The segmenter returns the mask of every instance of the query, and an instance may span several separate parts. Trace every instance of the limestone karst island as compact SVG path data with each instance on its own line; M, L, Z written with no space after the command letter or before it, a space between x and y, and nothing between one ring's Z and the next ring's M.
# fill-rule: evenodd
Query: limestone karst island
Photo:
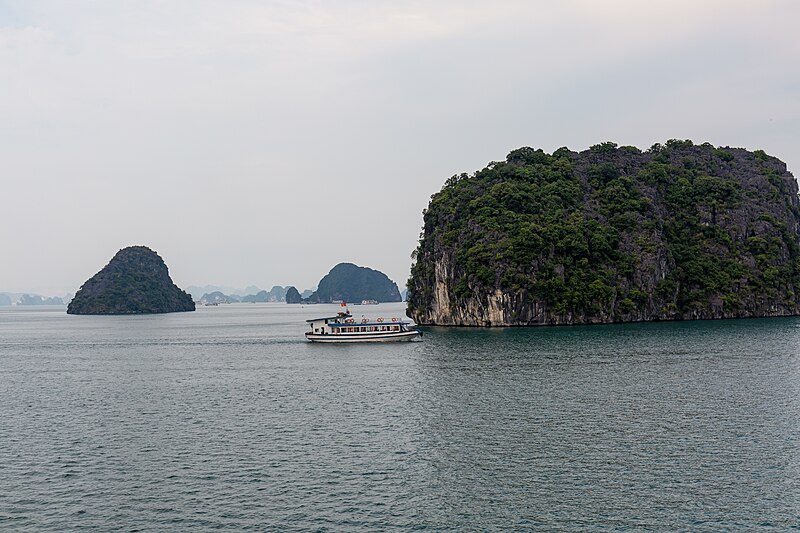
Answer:
M401 302L401 296L397 285L382 272L367 267L363 267L350 263L340 263L331 269L329 273L320 280L317 290L308 298L308 302L319 303L329 303L339 301L358 303L363 300L373 300L377 302Z
M120 250L103 269L86 281L70 303L67 309L68 314L114 315L164 313L190 311L195 311L195 305L190 295L179 288L172 282L166 264L156 252L144 246L132 246Z
M424 215L424 226L408 286L408 315L420 324L470 326L509 326L575 324L797 315L800 311L800 213L797 183L782 161L763 152L673 140L644 150L607 142L578 153L562 147L551 154L529 148L514 150L505 158L473 174L454 175L432 199Z

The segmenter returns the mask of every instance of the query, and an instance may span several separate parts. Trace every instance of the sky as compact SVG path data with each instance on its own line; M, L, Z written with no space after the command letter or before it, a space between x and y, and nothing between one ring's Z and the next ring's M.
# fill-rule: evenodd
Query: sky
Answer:
M0 0L0 291L59 295L75 291L125 245L147 245L162 255L176 284L312 288L336 263L349 262L379 270L404 287L422 224L422 211L450 175L479 170L522 145L552 151L564 145L578 152L605 140L644 148L673 138L763 150L782 159L795 174L800 170L800 3L793 0L549 1L416 1L82 0Z

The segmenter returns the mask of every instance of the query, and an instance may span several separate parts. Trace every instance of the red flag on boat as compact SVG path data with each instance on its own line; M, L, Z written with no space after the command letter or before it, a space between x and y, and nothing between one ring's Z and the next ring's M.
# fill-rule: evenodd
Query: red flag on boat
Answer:
M342 307L346 307L347 306L346 302L343 301L341 304Z

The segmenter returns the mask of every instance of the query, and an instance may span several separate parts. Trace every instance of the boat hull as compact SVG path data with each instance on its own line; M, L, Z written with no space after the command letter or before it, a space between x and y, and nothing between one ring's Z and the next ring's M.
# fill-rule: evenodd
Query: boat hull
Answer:
M398 342L409 341L422 335L420 332L415 330L409 331L393 332L374 334L365 333L337 334L314 334L306 333L307 341L325 343L347 343L370 342Z

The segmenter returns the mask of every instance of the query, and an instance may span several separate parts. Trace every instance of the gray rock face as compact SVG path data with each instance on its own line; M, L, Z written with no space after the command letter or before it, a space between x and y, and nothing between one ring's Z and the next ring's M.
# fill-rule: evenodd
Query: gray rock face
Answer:
M800 206L797 183L781 161L762 152L693 144L689 141L672 141L645 151L606 143L579 153L560 148L552 155L526 148L513 151L505 162L495 163L473 175L454 176L432 199L424 217L424 227L409 282L408 315L419 323L462 326L524 326L800 315Z
M195 305L190 295L179 288L173 283L169 275L167 267L159 255L145 246L132 246L119 251L103 269L84 283L68 306L67 314L143 314L194 311Z

